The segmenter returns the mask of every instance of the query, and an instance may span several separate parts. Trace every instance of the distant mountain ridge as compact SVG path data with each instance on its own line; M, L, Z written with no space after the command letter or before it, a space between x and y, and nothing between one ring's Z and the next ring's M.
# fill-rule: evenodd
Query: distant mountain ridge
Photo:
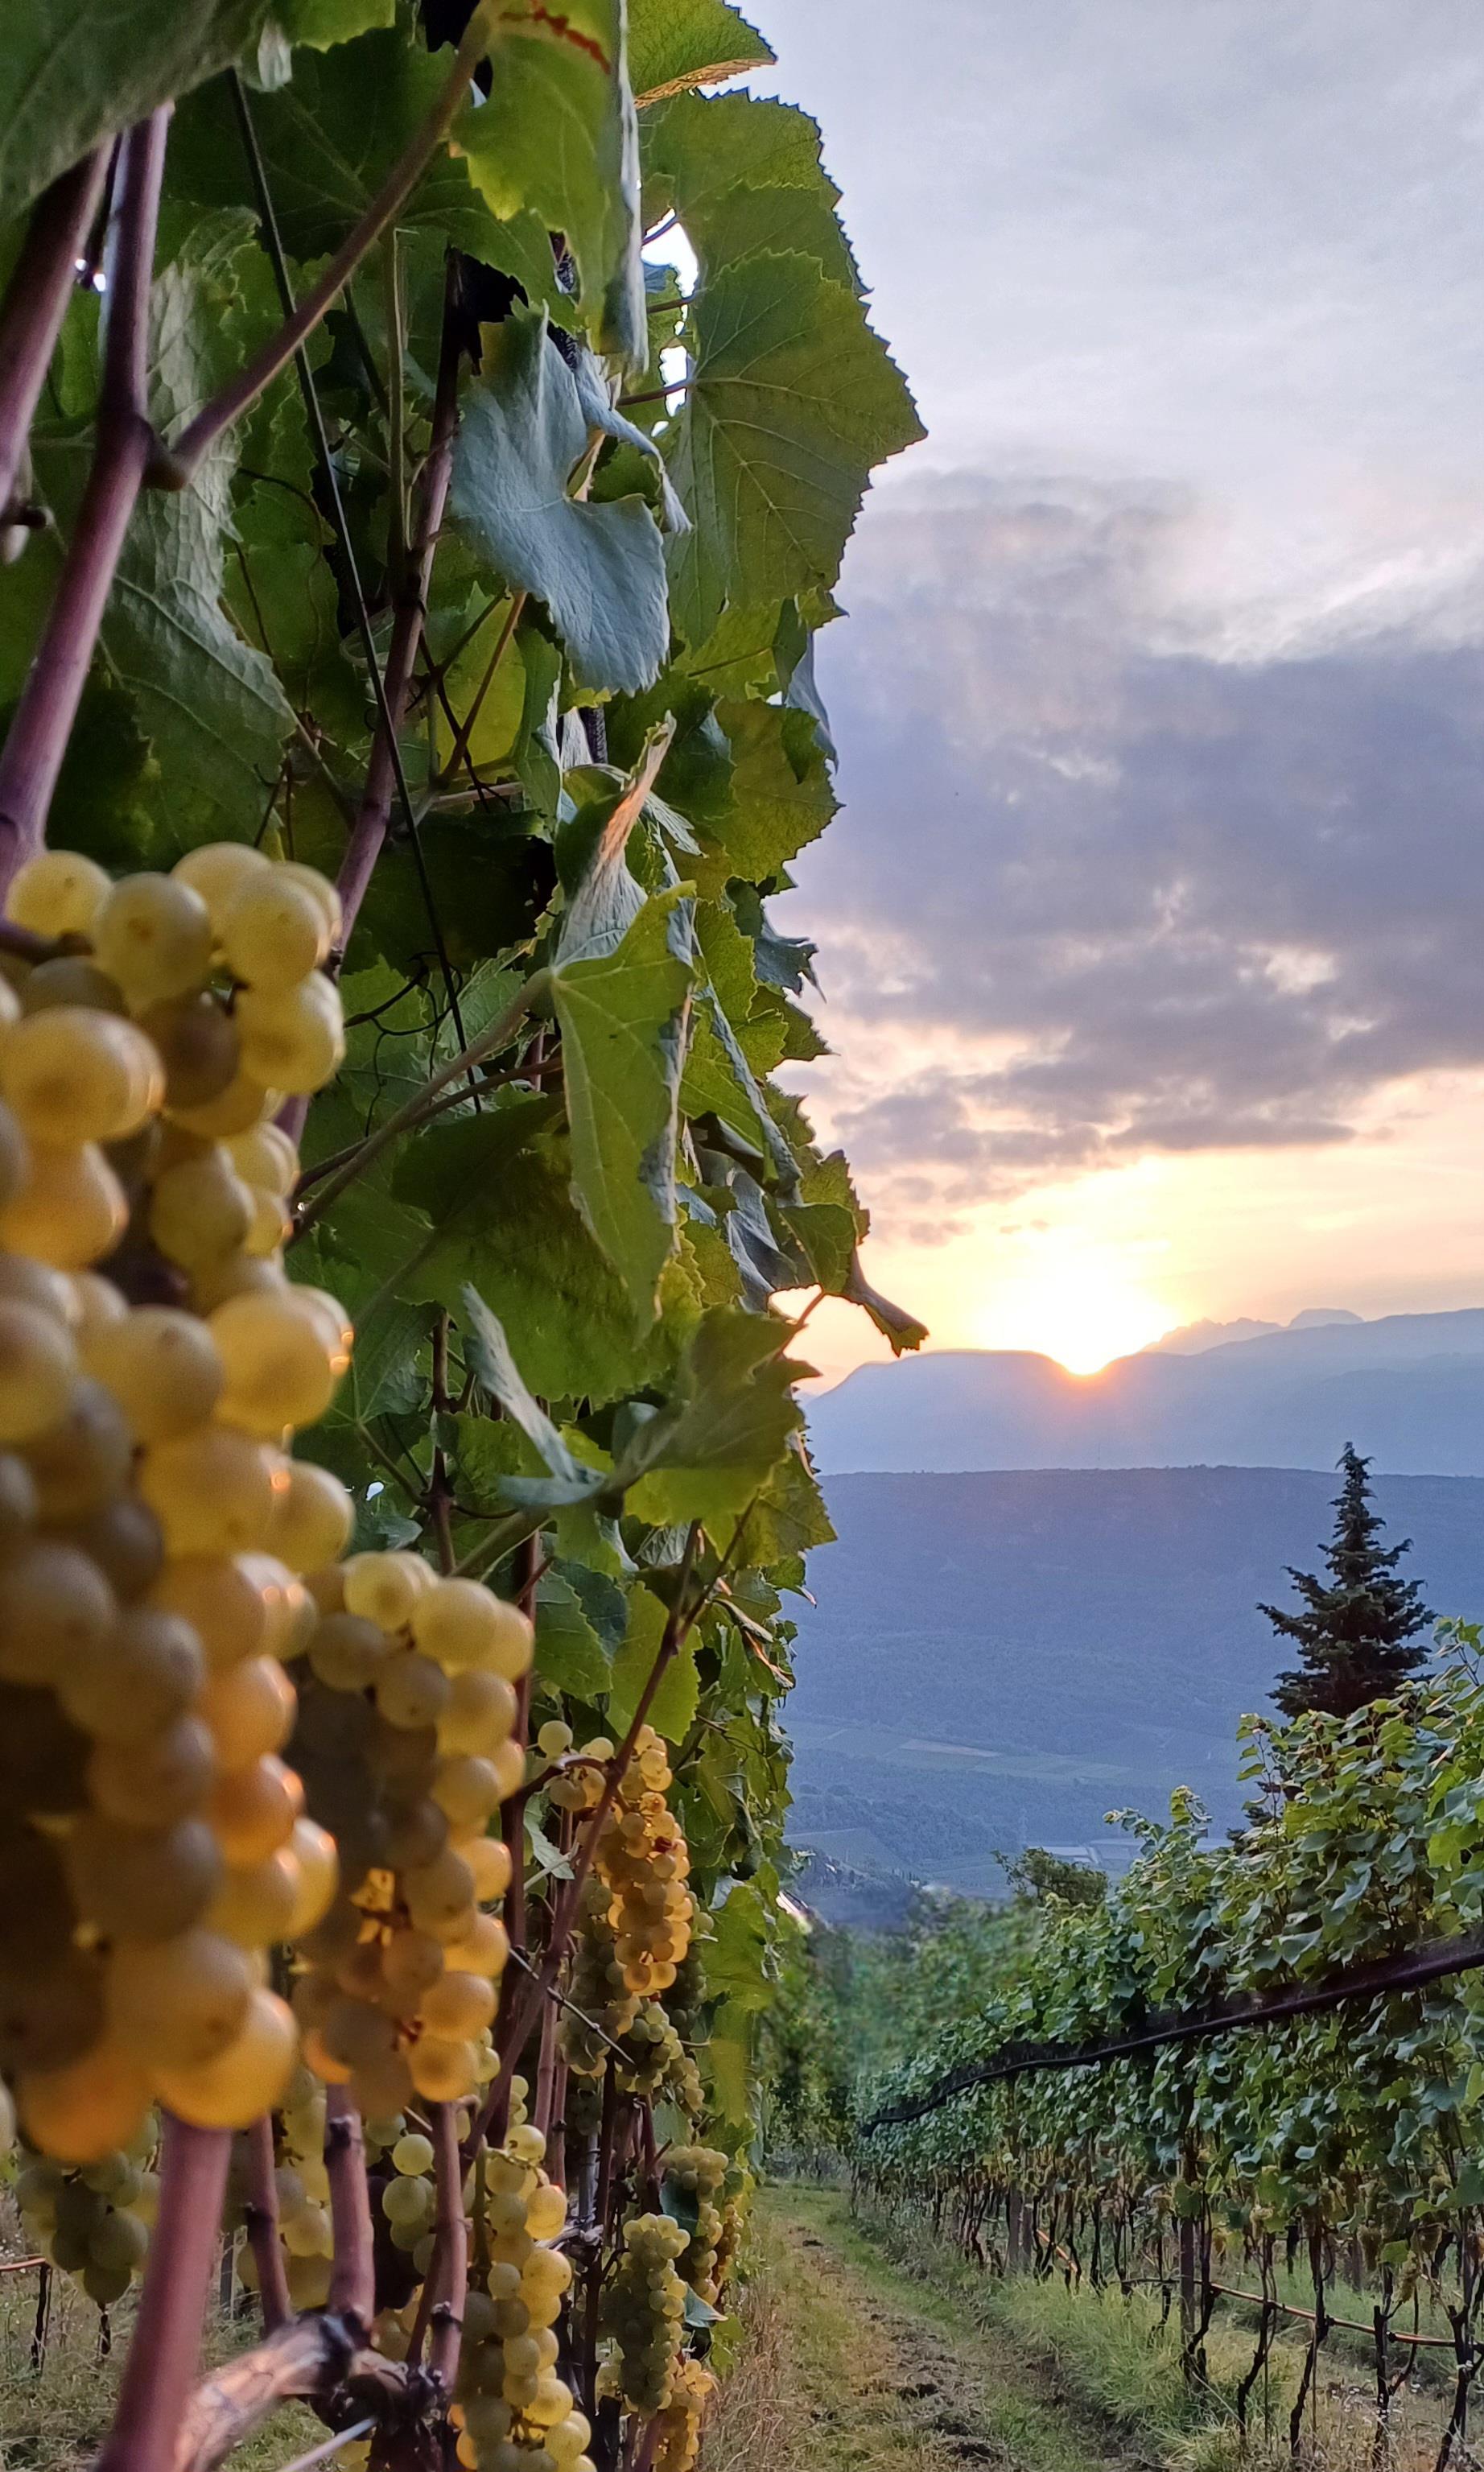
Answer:
M1330 1469L1348 1439L1392 1474L1484 1476L1484 1307L1445 1313L1395 1316L1372 1321L1300 1317L1303 1326L1232 1340L1190 1353L1159 1348L1118 1360L1095 1376L1075 1377L1050 1358L1025 1351L939 1351L860 1368L810 1405L811 1438L819 1466L827 1473L1208 1466Z
M1344 1308L1308 1308L1296 1315L1285 1324L1248 1318L1223 1323L1207 1319L1166 1332L1138 1352L1142 1354L1165 1353L1185 1354L1204 1353L1214 1347L1278 1333L1329 1325L1360 1323L1364 1318Z

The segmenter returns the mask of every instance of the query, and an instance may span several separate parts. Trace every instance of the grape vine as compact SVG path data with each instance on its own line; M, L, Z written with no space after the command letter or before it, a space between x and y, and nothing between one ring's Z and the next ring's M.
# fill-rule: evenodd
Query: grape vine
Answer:
M1175 1795L1167 1827L1139 1820L1140 1856L1099 1904L1048 1907L1034 1930L1008 1935L991 1990L903 2066L861 2092L858 2181L888 2205L925 2206L982 2262L1122 2286L1153 2280L1180 2297L1188 2368L1196 2373L1214 2305L1230 2294L1260 2307L1257 2357L1235 2404L1242 2414L1284 2308L1274 2273L1302 2262L1312 2283L1309 2351L1292 2419L1295 2441L1340 2282L1370 2293L1381 2415L1418 2339L1416 2306L1430 2301L1442 2326L1424 2340L1454 2351L1457 2388L1440 2460L1463 2438L1478 2364L1484 2179L1478 2160L1484 2083L1484 1976L1479 1835L1484 1814L1484 1703L1475 1633L1454 1625L1455 1652L1436 1680L1346 1719L1246 1720L1243 1735L1250 1820L1231 1842L1207 1843L1205 1812L1190 1794ZM1078 2050L1147 2033L1155 2049L1090 2066L1067 2065ZM1327 2003L1312 2015L1272 2019L1261 2012L1310 1992ZM1252 2022L1221 2034L1200 2021L1247 2004Z
M731 2334L727 2280L748 2188L752 2031L775 1972L792 1597L829 1527L803 1441L785 1295L851 1298L902 1348L923 1334L860 1276L864 1213L774 1070L818 1050L801 997L813 948L776 932L765 907L835 808L812 650L871 469L920 434L905 384L872 331L811 120L723 83L771 56L729 1L194 0L78 22L34 0L0 28L0 90L16 98L0 170L0 538L11 560L0 641L0 2060L27 2233L104 2308L144 2277L105 2472L205 2472L292 2395L313 2403L347 2461L423 2462L442 2443L472 2472L686 2472ZM199 2342L224 2237L261 2338L201 2382Z

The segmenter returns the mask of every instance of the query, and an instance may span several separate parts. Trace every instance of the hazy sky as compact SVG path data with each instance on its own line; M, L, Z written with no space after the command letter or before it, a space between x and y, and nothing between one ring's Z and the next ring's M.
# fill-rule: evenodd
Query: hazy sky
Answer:
M1038 1345L1085 1365L1180 1320L1342 1303L1368 1313L1484 1301L1484 22L1468 0L754 0L781 63L768 83L818 115L880 326L913 381L931 438L883 478L851 550L842 595L853 615L820 645L847 811L800 874L784 915L817 937L833 1059L801 1075L823 1130L846 1142L876 1217L871 1273L931 1321L934 1343ZM843 1310L822 1319L817 1355L834 1370L874 1350Z

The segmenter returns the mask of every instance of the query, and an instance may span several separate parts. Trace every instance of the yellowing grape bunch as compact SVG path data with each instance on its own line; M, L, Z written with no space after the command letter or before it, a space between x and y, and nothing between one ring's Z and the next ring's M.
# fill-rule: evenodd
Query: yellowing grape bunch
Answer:
M674 1984L679 1965L689 1951L695 1908L685 1883L691 1868L686 1842L665 1800L672 1777L663 1742L653 1728L643 1726L600 1839L596 1867L611 1893L609 1919L615 1934L616 1955L629 1991L646 1999Z
M602 2390L620 2395L628 2409L648 2415L662 2412L672 2400L685 2306L685 2286L675 2267L688 2246L688 2233L667 2215L648 2213L631 2218L624 2229L624 2249L604 2294L603 2326L613 2347L601 2378Z
M312 1578L320 1618L306 1641L307 1676L294 1754L315 1808L333 1829L346 1866L345 1895L306 1944L310 1964L294 1991L310 2064L327 2080L350 2083L365 2116L393 2116L413 2099L460 2102L493 2072L488 2036L508 1948L502 1922L479 1909L504 1895L511 1875L507 1847L485 1833L500 1806L524 1781L525 1756L514 1737L517 1683L530 1667L534 1634L521 1610L470 1580L438 1578L416 1555L368 1554Z
M339 931L336 894L319 878L234 844L196 851L173 873L117 883L73 853L43 853L18 871L6 905L11 920L69 949L29 964L7 960L0 1009L0 1719L28 1749L0 1846L0 1903L28 1916L0 1945L0 2056L32 2143L59 2161L91 2166L130 2143L155 2100L201 2127L243 2124L277 2099L296 2057L294 2021L266 1985L265 1950L322 1915L335 1890L334 1845L303 1814L299 1780L280 1759L296 1705L283 1664L312 1610L297 1573L343 1550L351 1504L337 1481L284 1455L294 1429L321 1415L348 1364L351 1331L333 1298L289 1283L280 1255L297 1154L270 1119L280 1092L318 1088L342 1055L339 993L318 969Z
M558 2342L555 2328L573 2277L570 2262L553 2244L566 2226L566 2194L544 2174L545 2139L533 2126L512 2127L505 2145L486 2155L483 2171L483 2221L473 2225L474 2253L489 2256L485 2292L472 2287L466 2299L454 2421L459 2429L458 2459L471 2472L593 2472L586 2451L592 2429L557 2371Z
M652 2472L691 2472L698 2458L706 2412L718 2386L714 2375L698 2361L687 2358L679 2361L673 2373L671 2401L657 2416L657 2440L652 2457Z

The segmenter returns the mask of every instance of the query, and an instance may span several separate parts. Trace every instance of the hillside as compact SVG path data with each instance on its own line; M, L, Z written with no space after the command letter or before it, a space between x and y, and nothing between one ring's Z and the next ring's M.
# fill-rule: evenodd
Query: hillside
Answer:
M1331 1468L1349 1438L1393 1472L1484 1477L1484 1308L1450 1313L1314 1323L1233 1341L1190 1354L1156 1349L1118 1360L1095 1376L1075 1377L1048 1357L1010 1351L940 1351L860 1368L810 1405L811 1433L818 1462L824 1471L1210 1466Z
M1162 1811L1175 1783L1196 1787L1222 1827L1238 1816L1233 1730L1241 1712L1261 1706L1283 1654L1256 1602L1286 1599L1285 1566L1312 1567L1331 1522L1333 1477L1308 1469L1215 1467L833 1476L825 1487L840 1542L811 1559L815 1606L803 1608L789 1725L796 1747L794 1844L817 1847L837 1863L982 1890L997 1884L996 1848L1099 1840L1113 1806ZM1377 1480L1377 1503L1394 1537L1415 1538L1410 1564L1438 1614L1484 1614L1484 1481L1388 1475Z

